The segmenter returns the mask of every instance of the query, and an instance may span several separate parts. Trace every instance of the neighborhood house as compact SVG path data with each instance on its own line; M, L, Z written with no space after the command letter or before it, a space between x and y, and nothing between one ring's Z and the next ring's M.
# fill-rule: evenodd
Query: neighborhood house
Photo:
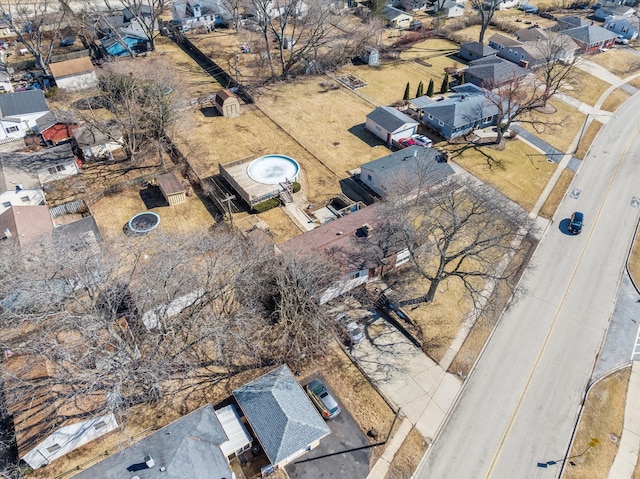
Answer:
M40 89L1 94L0 97L0 140L14 138L22 138L31 133L37 132L37 120L46 114L49 110L48 106L43 93Z
M419 123L407 115L392 107L378 107L366 116L366 121L365 125L366 129L384 141L389 144L400 139L408 137L416 133Z

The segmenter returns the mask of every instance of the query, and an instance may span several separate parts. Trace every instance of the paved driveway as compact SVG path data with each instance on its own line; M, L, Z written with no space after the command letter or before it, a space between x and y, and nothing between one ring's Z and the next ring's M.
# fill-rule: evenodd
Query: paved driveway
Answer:
M285 467L291 479L364 479L368 476L371 451L368 440L348 411L343 407L338 395L332 389L331 392L341 405L342 411L340 415L326 422L331 430L331 434L321 440L320 445L294 463ZM321 375L308 378L307 382L317 377L325 382Z

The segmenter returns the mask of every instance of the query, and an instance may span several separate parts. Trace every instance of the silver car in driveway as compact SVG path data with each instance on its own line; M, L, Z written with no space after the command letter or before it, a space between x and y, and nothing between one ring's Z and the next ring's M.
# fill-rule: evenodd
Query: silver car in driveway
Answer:
M330 419L335 417L340 414L341 410L339 403L335 399L329 392L325 385L317 379L312 381L304 387L312 401L325 419Z

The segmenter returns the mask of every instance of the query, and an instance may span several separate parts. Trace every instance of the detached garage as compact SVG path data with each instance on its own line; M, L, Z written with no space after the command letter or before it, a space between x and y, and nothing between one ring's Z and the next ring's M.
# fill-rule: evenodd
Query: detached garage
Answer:
M416 133L419 123L407 115L391 107L378 107L366 116L366 129L389 144L402 138L406 138Z

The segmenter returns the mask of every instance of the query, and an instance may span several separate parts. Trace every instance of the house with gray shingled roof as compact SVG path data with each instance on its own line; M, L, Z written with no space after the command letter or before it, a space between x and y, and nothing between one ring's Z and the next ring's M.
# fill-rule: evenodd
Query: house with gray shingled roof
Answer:
M37 132L37 120L46 114L49 109L42 90L32 90L1 94L0 97L0 140L16 139L25 137L28 133Z
M493 126L499 121L499 108L487 97L488 91L468 83L453 88L456 93L447 98L433 103L424 107L422 120L424 124L445 138L449 139L465 135L475 129Z
M120 451L112 454L102 461L73 476L77 479L130 479L136 476L140 479L162 478L169 479L194 479L229 478L233 477L226 457L220 448L228 439L211 405L206 405L169 424L143 439Z
M493 89L501 86L513 80L527 76L531 71L516 64L498 57L489 57L491 58L480 59L470 63L469 67L464 70L464 77L466 82L471 83L482 88Z
M604 28L611 31L628 40L635 40L640 35L640 17L635 16L631 17L625 17L615 16L607 18L604 24Z
M415 145L394 152L388 155L361 165L360 180L366 185L383 198L393 194L408 194L422 188L426 189L442 181L455 173L453 169L447 162L446 156L435 149Z
M557 18L557 25L555 29L557 31L561 31L576 27L583 26L592 25L593 21L580 17L573 15L565 15Z
M495 33L489 40L489 44L498 51L498 56L523 67L534 68L553 60L568 62L572 60L578 48L574 41L566 35L537 28L525 29L516 32L517 40Z
M461 44L458 55L462 58L468 61L471 61L487 57L496 56L498 52L495 49L488 45L485 45L480 42L474 41Z
M413 119L407 115L392 107L378 107L366 116L366 121L365 125L366 129L389 144L402 138L406 138L416 133L419 122Z
M600 8L596 9L593 15L596 19L600 20L604 20L612 16L628 17L632 17L636 13L636 9L632 6L626 5L616 2L605 2Z
M236 400L272 466L276 468L284 466L319 445L320 440L331 432L313 404L287 366L283 365L233 391Z
M602 27L594 25L588 25L565 30L562 33L572 38L578 45L581 52L588 53L599 51L600 49L609 48L613 46L618 35Z

